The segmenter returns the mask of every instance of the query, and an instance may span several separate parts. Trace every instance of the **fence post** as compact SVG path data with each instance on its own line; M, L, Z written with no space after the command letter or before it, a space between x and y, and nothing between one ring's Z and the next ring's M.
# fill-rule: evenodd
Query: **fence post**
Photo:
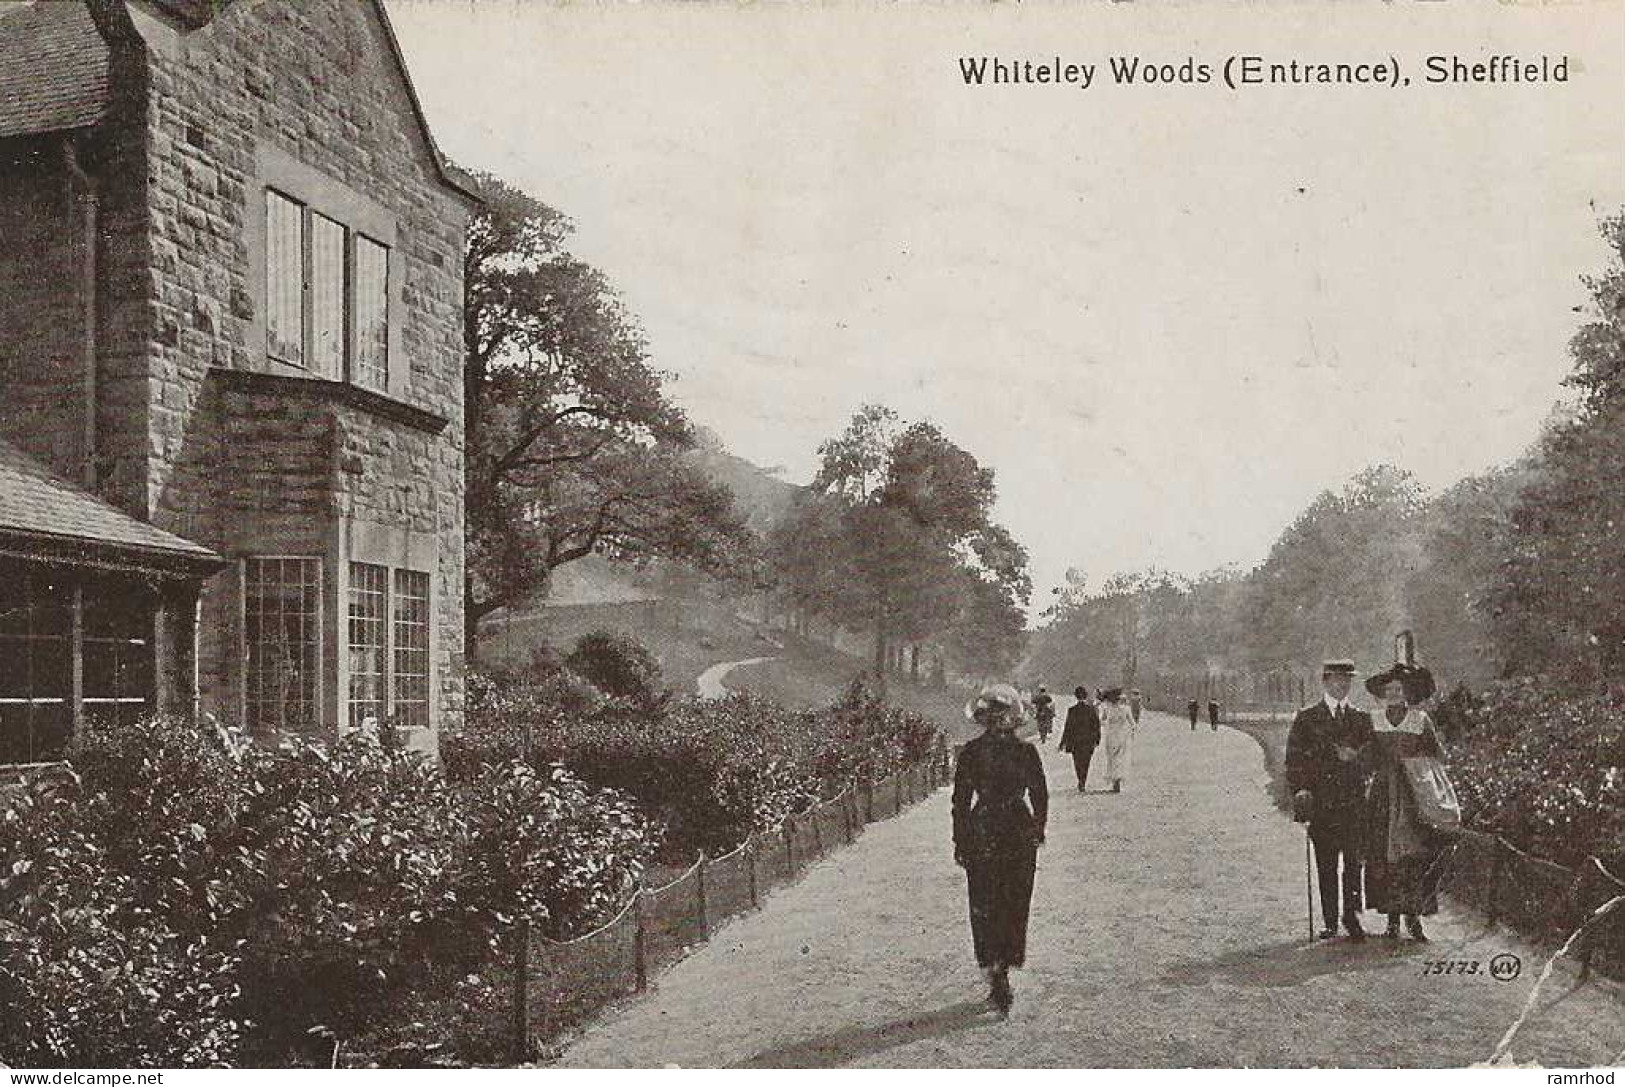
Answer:
M634 952L635 982L637 991L641 992L646 990L648 981L646 928L644 914L644 892L641 887L635 895L633 909L635 925Z
M710 926L707 914L707 882L706 878L707 864L706 852L701 850L696 868L696 893L698 912L702 936L708 939L710 934Z
M845 840L849 844L854 841L854 835L852 803L853 799L851 784L843 793L841 799L841 808Z
M1506 844L1497 834L1492 837L1493 853L1486 906L1487 919L1492 925L1499 920L1498 900L1498 892L1505 865Z
M794 830L795 820L793 815L786 817L783 826L783 831L786 849L786 856L787 860L786 867L787 875L793 877L795 872L794 853Z
M898 814L902 811L904 804L903 776L899 775L894 775L893 780L895 785L896 801L894 814Z
M1569 918L1575 927L1584 924L1587 918L1585 891L1590 884L1591 866L1589 857L1587 863L1583 864L1572 888ZM1591 968L1593 937L1587 936L1579 949L1579 980L1583 982L1589 979Z
M756 835L750 835L745 844L745 852L747 865L749 893L751 907L755 908L759 905L758 894L756 864Z
M866 825L874 821L873 798L874 787L872 781L866 780L862 786L862 793L864 800L864 820Z
M513 1011L514 1045L515 1064L526 1062L530 1057L528 993L529 985L529 919L521 916L515 927Z
M821 857L824 852L824 845L822 841L821 826L821 816L823 805L812 810L812 823L814 834L814 857Z

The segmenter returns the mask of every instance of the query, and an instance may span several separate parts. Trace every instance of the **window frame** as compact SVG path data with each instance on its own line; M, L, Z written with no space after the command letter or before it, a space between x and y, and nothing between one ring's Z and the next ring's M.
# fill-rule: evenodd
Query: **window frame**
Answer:
M392 563L352 558L347 560L345 595L345 623L340 650L345 661L344 696L339 719L345 732L359 731L365 719L354 719L354 707L359 704L376 704L378 725L398 729L433 729L436 720L433 645L434 573L430 570ZM355 600L357 566L382 572L382 645L358 645L352 638L352 623L358 620L351 610ZM410 705L422 707L421 721L401 721L401 672L397 666L400 652L421 654L424 671L403 674L422 681L422 698L412 699ZM357 649L381 649L382 670L377 699L354 699L356 672L351 664ZM404 598L422 602L422 623L405 620L396 613ZM402 627L422 627L422 645L407 647L401 641ZM422 596L409 596L401 587L403 574L421 578ZM360 617L362 621L371 621L371 617Z
M157 627L163 604L159 591L135 578L124 580L104 572L23 562L14 568L9 565L0 575L20 578L17 596L24 610L22 628L0 631L0 643L25 662L22 677L12 673L0 686L0 706L28 709L29 762L51 761L63 755L60 749L41 759L32 739L36 728L32 719L39 707L57 707L65 714L66 744L103 714L155 713L161 703ZM87 662L93 654L113 649L113 694L106 694L88 673ZM66 671L55 675L62 693L42 694L41 646L60 651L62 658L51 663ZM110 626L92 620L96 616L119 608L129 609L136 620L121 632L109 633ZM67 612L60 628L35 626L41 600L56 602L48 605ZM136 663L132 687L119 686L128 673L118 665ZM59 591L55 597L40 593L40 582L55 583ZM2 759L0 765L27 765Z
M404 394L407 375L397 367L396 341L402 312L396 298L397 253L393 230L380 230L376 215L346 214L343 209L302 198L296 187L267 180L262 187L264 212L259 218L260 239L258 266L261 309L259 344L268 365L285 367L315 379L350 385L386 396ZM273 275L270 213L276 199L286 202L298 210L299 286L299 360L287 359L272 350L271 331L272 294L279 280ZM316 219L324 220L342 231L340 350L335 363L319 363L316 307ZM360 373L360 284L356 269L363 242L376 246L381 253L382 371L377 383Z
M359 730L365 722L354 719L357 705L376 706L375 717L380 728L390 720L393 684L391 623L392 605L392 568L387 565L351 559L348 564L346 592L346 622L344 647L346 652L347 674L344 723L349 730ZM377 676L378 683L374 698L359 699L355 696L357 675ZM358 648L374 654L380 669L376 672L358 673L354 665ZM357 623L375 623L381 640L360 645L354 640ZM376 615L357 615L358 592L377 597L378 606ZM358 572L377 571L379 588L358 589Z
M239 616L241 675L240 698L241 722L252 731L259 731L258 718L250 716L250 706L265 701L251 697L252 658L251 651L252 636L249 623L250 564L262 562L290 562L313 563L315 570L315 600L313 631L314 656L311 669L313 680L310 727L313 732L323 729L326 719L326 652L327 632L326 623L327 565L322 555L268 553L243 555L239 561Z

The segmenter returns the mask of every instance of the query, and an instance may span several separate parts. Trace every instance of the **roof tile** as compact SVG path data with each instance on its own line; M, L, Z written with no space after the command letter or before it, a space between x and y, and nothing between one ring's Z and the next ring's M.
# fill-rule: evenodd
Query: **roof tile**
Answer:
M141 521L55 475L38 462L7 443L0 441L0 533L17 533L61 539L75 539L102 545L205 559L217 557L209 549Z
M59 0L40 0L0 16L0 139L88 126L100 119L106 106L109 80L109 52L84 3Z

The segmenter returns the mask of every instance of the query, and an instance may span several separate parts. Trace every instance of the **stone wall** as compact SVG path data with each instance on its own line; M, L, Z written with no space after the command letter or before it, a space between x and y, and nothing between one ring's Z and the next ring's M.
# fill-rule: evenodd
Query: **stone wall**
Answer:
M43 139L0 144L0 324L0 394L5 400L0 415L0 437L29 453L69 480L82 481L86 459L86 340L84 254L84 224L59 141Z
M461 376L462 244L469 206L439 176L373 4L353 0L233 3L204 28L185 32L133 7L148 70L142 129L151 266L144 276L150 415L142 483L151 520L232 557L284 548L291 536L332 541L339 522L354 517L438 538L435 622L442 723L461 714L463 512ZM409 377L390 394L447 422L437 435L315 390L294 400L222 386L211 373L266 369L252 239L256 218L264 215L262 163L271 149L384 207L398 227L390 273L402 272L392 313ZM206 586L200 662L206 701L231 712L240 654L235 578L227 573ZM345 556L333 554L328 576L334 578Z

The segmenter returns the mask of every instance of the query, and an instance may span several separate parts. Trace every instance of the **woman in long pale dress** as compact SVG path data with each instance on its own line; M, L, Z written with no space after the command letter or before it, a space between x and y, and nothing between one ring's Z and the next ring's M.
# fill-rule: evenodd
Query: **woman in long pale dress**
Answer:
M1367 906L1388 915L1387 937L1398 938L1401 917L1414 940L1427 940L1419 918L1437 913L1442 855L1449 842L1421 823L1402 760L1420 755L1443 759L1443 746L1428 715L1416 706L1432 693L1433 678L1425 668L1398 664L1367 681L1367 689L1384 701L1383 711L1373 716L1374 736L1360 751L1361 768L1372 775L1365 807L1363 844Z
M1107 757L1107 777L1112 781L1112 792L1121 792L1123 781L1128 775L1135 723L1131 708L1121 702L1122 688L1113 688L1103 691L1101 709L1102 743Z

